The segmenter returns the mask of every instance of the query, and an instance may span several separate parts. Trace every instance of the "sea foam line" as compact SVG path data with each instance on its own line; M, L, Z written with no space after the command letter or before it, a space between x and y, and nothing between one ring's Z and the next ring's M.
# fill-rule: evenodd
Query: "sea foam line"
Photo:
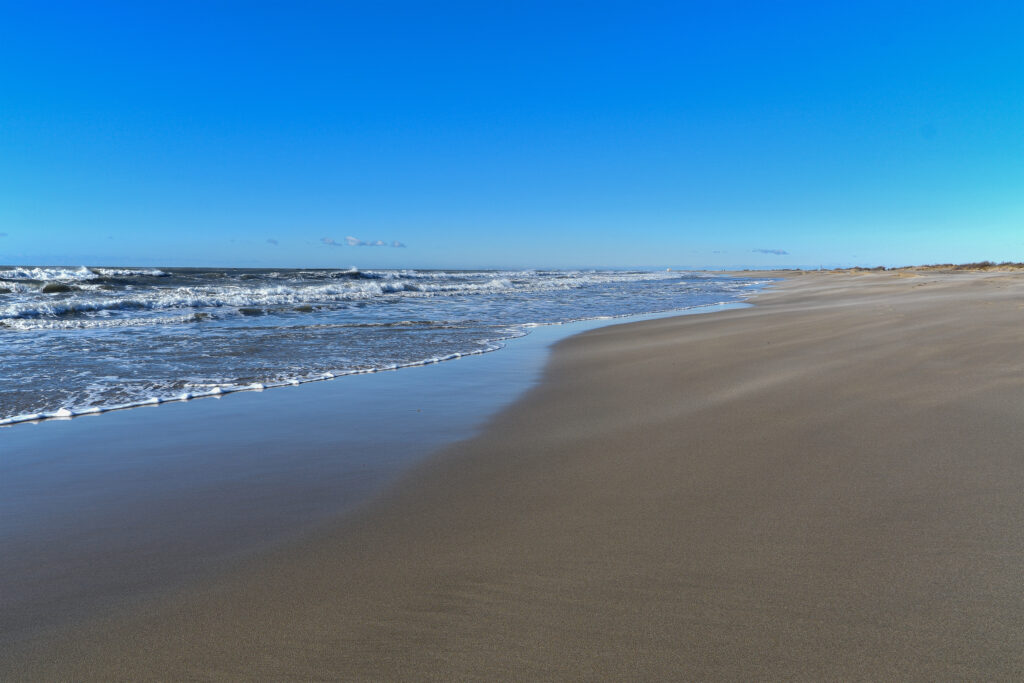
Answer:
M324 381L345 377L426 366L472 356L477 356L496 351L504 347L506 341L526 336L531 328L546 326L556 326L592 320L618 319L663 314L711 307L741 302L755 293L751 292L745 296L740 296L739 301L720 301L649 312L596 316L563 321L526 323L515 326L518 332L488 341L488 345L483 348L401 363L393 363L382 366L325 372L317 376L296 377L270 382L254 382L248 385L218 386L206 391L186 392L173 396L150 397L136 401L119 404L81 408L61 408L56 410L13 416L0 419L0 427L53 420L64 420L82 416L98 414L160 404L182 402L203 398L218 397L234 393L257 391Z
M234 393L263 390L330 380L347 376L367 374L435 364L460 358L488 353L502 348L502 344L492 344L484 348L402 363L389 364L384 366L334 371L328 371L319 376L290 378L273 382L255 382L247 385L219 386L206 391L186 392L176 396L164 397L150 397L139 401L103 406L92 406L80 409L61 408L57 410L21 415L0 419L0 427L23 423L40 422L46 420L58 420L166 403L182 402L200 398L217 397ZM511 335L498 341L503 341L523 335Z

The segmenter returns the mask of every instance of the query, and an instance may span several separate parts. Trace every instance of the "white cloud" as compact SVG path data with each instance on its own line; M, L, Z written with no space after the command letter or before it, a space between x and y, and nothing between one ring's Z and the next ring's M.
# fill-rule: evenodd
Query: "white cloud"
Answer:
M396 240L389 243L388 241L377 239L378 240L365 241L353 236L346 236L342 242L337 241L332 238L326 237L321 238L322 243L332 246L372 247L384 247L405 248L406 245Z
M753 252L774 255L789 255L789 252L781 249L754 249Z

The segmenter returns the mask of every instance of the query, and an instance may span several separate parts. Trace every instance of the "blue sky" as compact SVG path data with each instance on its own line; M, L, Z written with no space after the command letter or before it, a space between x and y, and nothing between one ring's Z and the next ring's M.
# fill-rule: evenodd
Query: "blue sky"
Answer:
M474 267L886 265L987 259L1024 261L1024 4L1019 2L407 3L326 2L16 3L0 2L0 263L372 267Z

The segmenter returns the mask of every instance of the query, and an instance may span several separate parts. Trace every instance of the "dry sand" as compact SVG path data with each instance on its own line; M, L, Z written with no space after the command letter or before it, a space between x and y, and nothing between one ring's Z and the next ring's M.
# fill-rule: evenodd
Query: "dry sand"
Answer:
M1022 678L1024 664L1024 276L1011 273L923 274L915 279L868 273L793 276L748 309L606 327L558 344L543 383L492 422L484 435L446 450L377 501L323 534L172 599L84 626L0 657L0 678L150 679L680 679Z

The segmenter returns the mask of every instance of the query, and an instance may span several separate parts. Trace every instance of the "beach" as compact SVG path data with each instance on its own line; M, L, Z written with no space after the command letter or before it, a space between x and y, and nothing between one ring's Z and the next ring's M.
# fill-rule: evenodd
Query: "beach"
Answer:
M750 308L600 327L556 344L539 383L491 419L480 433L431 455L374 498L303 537L172 592L15 643L0 654L3 680L421 679L1016 679L1024 675L1024 456L1024 276L1014 272L794 273L754 299Z

